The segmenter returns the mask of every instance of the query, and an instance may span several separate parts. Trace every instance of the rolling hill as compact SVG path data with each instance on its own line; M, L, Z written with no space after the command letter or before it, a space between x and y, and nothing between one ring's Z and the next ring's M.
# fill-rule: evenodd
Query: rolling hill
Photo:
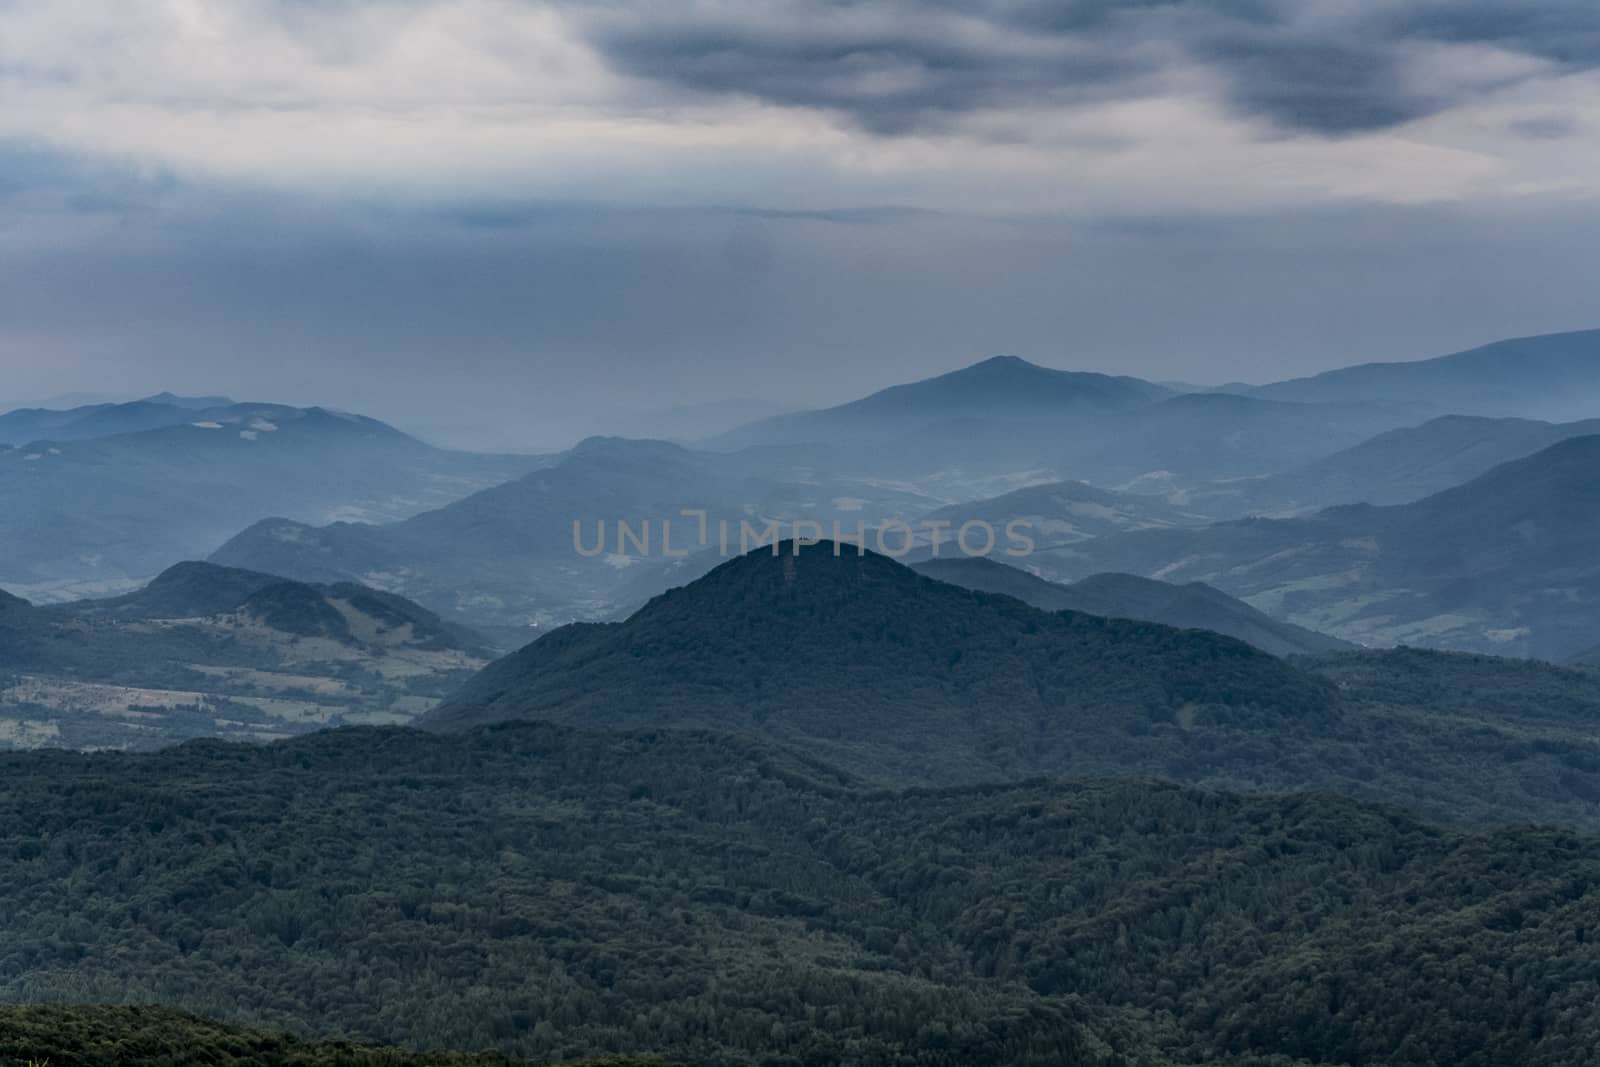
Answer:
M1193 512L1229 518L1251 515L1287 516L1340 505L1364 503L1382 506L1409 503L1462 484L1506 462L1523 458L1568 438L1600 433L1600 420L1555 424L1535 420L1470 416L1443 416L1418 426L1389 431L1355 446L1280 474L1199 488L1182 496L1182 506Z
M927 512L934 499L895 486L885 487L811 470L793 470L764 456L721 456L658 441L591 438L528 475L407 520L379 526L343 523L320 527L278 519L264 521L232 538L211 556L213 562L315 581L355 580L393 590L451 617L524 642L531 631L577 619L602 617L675 584L687 558L677 553L721 552L721 523L726 523L731 554L738 551L742 522L761 532L772 519L807 519L829 532L837 519L845 530L889 516L914 516ZM649 529L648 549L636 540L622 544L618 523L625 521L635 535ZM682 514L686 508L705 511L704 542L699 517ZM664 522L671 525L671 553L663 539ZM584 551L573 541L576 522Z
M1600 435L1571 438L1526 458L1504 464L1466 484L1403 506L1333 508L1303 519L1236 521L1193 530L1136 532L1039 552L1029 565L1062 581L1112 569L1171 581L1205 581L1280 618L1365 644L1402 643L1564 660L1594 643L1596 609L1600 602L1600 563L1594 555L1594 531L1600 521Z
M391 724L409 722L482 667L490 655L482 638L396 596L353 584L312 586L269 575L192 562L174 566L140 591L111 599L38 607L0 596L0 747L151 748L198 736L267 740L343 723Z
M726 451L756 447L812 448L815 461L881 479L897 479L958 500L994 495L992 486L1004 478L1030 483L1076 480L1104 486L1145 479L1164 488L1193 486L1213 479L1262 475L1306 462L1412 421L1406 413L1372 404L1305 404L1226 394L1174 395L1170 390L1141 380L1044 368L1013 357L1001 357L947 375L886 390L838 407L759 421L705 442L707 448Z
M1565 420L1585 418L1600 408L1600 329L1508 339L1450 355L1411 362L1370 363L1331 371L1320 375L1253 388L1251 394L1268 399L1318 403L1365 403L1399 405L1426 412Z
M1139 379L1051 369L1011 356L997 356L938 377L892 387L832 408L768 417L705 441L708 447L727 451L757 445L847 442L898 437L931 427L968 419L1026 421L1092 412L1127 411L1169 395L1166 389Z
M930 513L922 520L949 523L944 540L953 539L962 524L972 520L987 523L997 534L1015 519L1028 522L1027 533L1039 546L1068 543L1131 530L1204 524L1205 520L1174 507L1159 496L1115 492L1072 481L1029 486L994 498L952 505Z
M930 785L1068 775L1153 775L1190 783L1254 789L1323 787L1409 805L1432 816L1476 823L1527 817L1600 828L1600 764L1592 738L1600 713L1600 678L1540 665L1545 691L1566 693L1562 717L1532 721L1518 697L1531 685L1525 664L1510 660L1500 681L1480 677L1473 700L1442 698L1424 709L1381 700L1381 685L1343 695L1320 660L1303 669L1220 634L1071 612L1046 613L1010 597L972 591L924 577L881 556L835 555L827 543L774 557L764 552L728 562L694 583L658 597L623 623L568 625L490 666L422 721L444 731L517 718L620 729L707 728L771 737L885 785ZM1409 659L1364 659L1367 674L1414 674Z
M544 1060L649 1053L698 1064L883 1063L1010 1067L1213 1064L1221 1067L1480 1064L1572 1067L1595 1047L1600 952L1591 931L1600 888L1600 847L1594 838L1541 828L1462 834L1330 795L1247 797L1141 781L874 792L816 763L752 741L688 731L589 734L541 724L511 724L445 737L393 729L346 729L262 747L200 742L153 755L0 754L0 934L14 967L0 971L0 1001L117 995L253 1025L415 1047L483 1047Z
M229 407L233 401L222 397L184 397L163 393L134 402L85 405L67 409L23 408L0 414L0 444L24 445L37 441L76 441L185 424L195 418L194 411Z
M957 782L1116 767L1120 738L1176 722L1265 725L1293 731L1338 715L1331 692L1273 658L1224 637L1080 615L1042 613L1021 603L934 582L876 553L835 555L831 542L734 559L689 585L662 595L621 624L578 624L557 630L489 668L427 718L432 725L455 728L523 716L621 728L670 725L746 730L811 745L835 762L912 781Z
M79 441L38 441L0 454L0 583L34 600L67 599L131 587L177 562L206 555L250 523L276 514L318 523L342 518L369 521L403 518L528 471L542 462L532 457L488 456L440 451L372 419L324 410L248 404L185 412L182 424Z
M1311 655L1354 649L1350 643L1271 618L1247 604L1200 582L1180 586L1126 574L1099 574L1071 584L1049 582L1023 570L984 558L949 558L917 563L912 569L928 577L965 588L1012 596L1044 611L1074 611L1087 614L1152 622L1181 629L1200 629L1225 634L1276 656Z

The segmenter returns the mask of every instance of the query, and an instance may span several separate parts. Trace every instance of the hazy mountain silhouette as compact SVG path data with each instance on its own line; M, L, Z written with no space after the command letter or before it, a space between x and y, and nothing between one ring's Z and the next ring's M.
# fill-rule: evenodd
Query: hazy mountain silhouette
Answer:
M1384 505L1408 503L1469 481L1500 464L1529 455L1564 439L1600 433L1600 420L1555 424L1535 420L1451 415L1431 420L1421 425L1390 431L1353 447L1278 475L1199 488L1183 497L1184 506L1194 511L1237 517L1249 514L1285 515L1353 503Z
M704 442L714 450L810 445L820 461L966 495L986 477L1033 470L1050 480L1079 480L1105 486L1148 477L1190 486L1211 479L1265 474L1316 458L1412 420L1405 412L1365 404L1302 404L1223 394L1173 395L1169 389L1137 379L1047 369L1013 357L998 357L944 376L888 389L837 407L761 420Z
M232 538L211 557L215 562L317 581L360 580L382 584L452 617L512 632L538 626L603 616L675 584L686 560L676 553L720 552L724 522L732 555L738 552L743 523L750 523L752 540L772 519L807 519L829 533L836 519L846 531L888 515L913 517L928 510L930 498L903 489L833 478L825 472L795 472L763 455L724 456L657 441L590 438L535 472L404 521L380 526L345 523L319 527L277 519L263 521ZM635 540L622 545L618 525L623 520L637 536L649 528L648 550ZM685 509L705 511L704 544L699 516L684 514ZM665 523L670 523L670 546L663 540ZM574 522L584 553L574 541Z
M182 424L79 441L36 442L0 455L0 583L43 592L55 587L145 579L180 560L206 555L246 525L273 514L318 522L343 517L373 520L400 518L455 499L528 470L540 462L530 457L486 456L437 450L376 420L316 408L302 409L268 405L236 405L198 411L167 407L183 413Z
M1277 656L1318 654L1355 648L1350 643L1271 618L1247 604L1200 582L1178 585L1125 574L1099 574L1071 584L1053 583L1023 570L985 558L960 557L925 561L912 567L925 576L966 588L1012 596L1044 611L1068 610L1108 617L1135 619L1185 629L1204 629L1233 637Z
M730 449L754 445L840 441L897 436L959 419L1033 419L1091 412L1130 410L1170 394L1164 388L1140 379L1051 369L1011 356L997 356L947 374L886 389L833 408L769 417L706 441L711 448Z
M0 442L21 445L42 440L59 442L81 440L183 424L191 419L195 410L223 408L234 403L225 397L183 397L170 393L162 393L139 401L85 405L67 409L23 408L0 414Z
M1415 362L1369 363L1251 389L1252 394L1263 398L1305 402L1365 403L1405 406L1438 413L1514 416L1561 420L1589 416L1600 406L1600 329L1508 339L1450 355Z
M1402 643L1564 659L1593 644L1595 613L1600 602L1600 558L1595 555L1595 530L1600 528L1600 435L1568 439L1536 454L1500 466L1466 484L1410 504L1387 507L1360 505L1329 509L1304 519L1236 521L1193 530L1136 532L1041 552L1029 562L1051 576L1068 579L1108 570L1212 584L1277 616L1345 638L1371 644Z

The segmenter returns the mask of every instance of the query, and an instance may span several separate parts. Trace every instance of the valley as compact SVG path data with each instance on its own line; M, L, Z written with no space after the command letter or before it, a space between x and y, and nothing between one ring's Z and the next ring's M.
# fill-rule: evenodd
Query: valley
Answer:
M1577 1064L1596 1039L1584 1008L1600 991L1588 927L1600 874L1600 626L1586 582L1600 466L1590 423L1447 415L1345 395L1194 393L1001 358L829 410L763 419L696 444L597 436L543 457L447 454L358 416L178 398L0 418L0 427L54 427L60 444L22 444L0 457L31 473L56 460L118 480L154 461L137 505L75 499L85 476L11 483L14 573L31 577L0 596L0 1006L0 1046L71 1063L152 1062L178 1042L245 1064L391 1063L826 1064L1304 1067ZM111 565L57 566L69 552L107 538L127 543ZM913 533L902 559L827 538L834 522L876 544ZM715 544L722 526L792 538L732 553ZM1027 550L972 552L958 532L975 524ZM209 554L138 572L210 538ZM58 538L41 500L82 529ZM1450 959L1450 982L1409 961ZM201 516L171 493L208 497Z

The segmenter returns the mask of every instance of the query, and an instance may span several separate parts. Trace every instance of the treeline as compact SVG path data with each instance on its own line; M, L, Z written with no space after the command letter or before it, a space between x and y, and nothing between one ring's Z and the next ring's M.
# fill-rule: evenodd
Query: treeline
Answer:
M221 1024L183 1012L152 1006L102 1006L35 1005L0 1009L0 1063L38 1065L42 1067L190 1067L197 1064L232 1067L534 1067L493 1053L472 1054L434 1051L419 1053L391 1048L366 1047L340 1041L309 1041L281 1032ZM572 1067L667 1067L657 1061L611 1059Z
M48 753L0 757L0 1001L158 1001L224 1019L380 1044L497 1051L534 1060L651 1054L691 1063L1016 1064L1275 1063L1559 1067L1588 1063L1600 1041L1600 843L1553 829L1461 835L1332 795L1250 798L1149 783L1002 786L896 793L868 790L812 761L749 741L696 732L593 734L534 724L509 724L446 737L399 730L346 730L256 749L204 741L147 757Z

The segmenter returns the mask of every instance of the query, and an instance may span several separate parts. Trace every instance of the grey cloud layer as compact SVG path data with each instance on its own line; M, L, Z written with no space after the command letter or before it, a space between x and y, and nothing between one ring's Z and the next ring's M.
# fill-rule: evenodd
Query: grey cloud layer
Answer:
M1416 48L1470 45L1496 47L1570 71L1600 68L1600 5L1591 0L1382 0L1335 5L1319 0L975 0L963 4L906 0L782 0L778 2L695 9L663 18L657 5L611 7L589 21L589 38L618 70L685 91L750 97L778 105L820 108L846 115L869 131L897 132L935 125L974 110L1091 100L1141 94L1178 60L1202 66L1220 76L1231 108L1290 130L1329 135L1381 130L1467 101L1481 89L1470 69L1450 84L1419 84L1407 65Z

